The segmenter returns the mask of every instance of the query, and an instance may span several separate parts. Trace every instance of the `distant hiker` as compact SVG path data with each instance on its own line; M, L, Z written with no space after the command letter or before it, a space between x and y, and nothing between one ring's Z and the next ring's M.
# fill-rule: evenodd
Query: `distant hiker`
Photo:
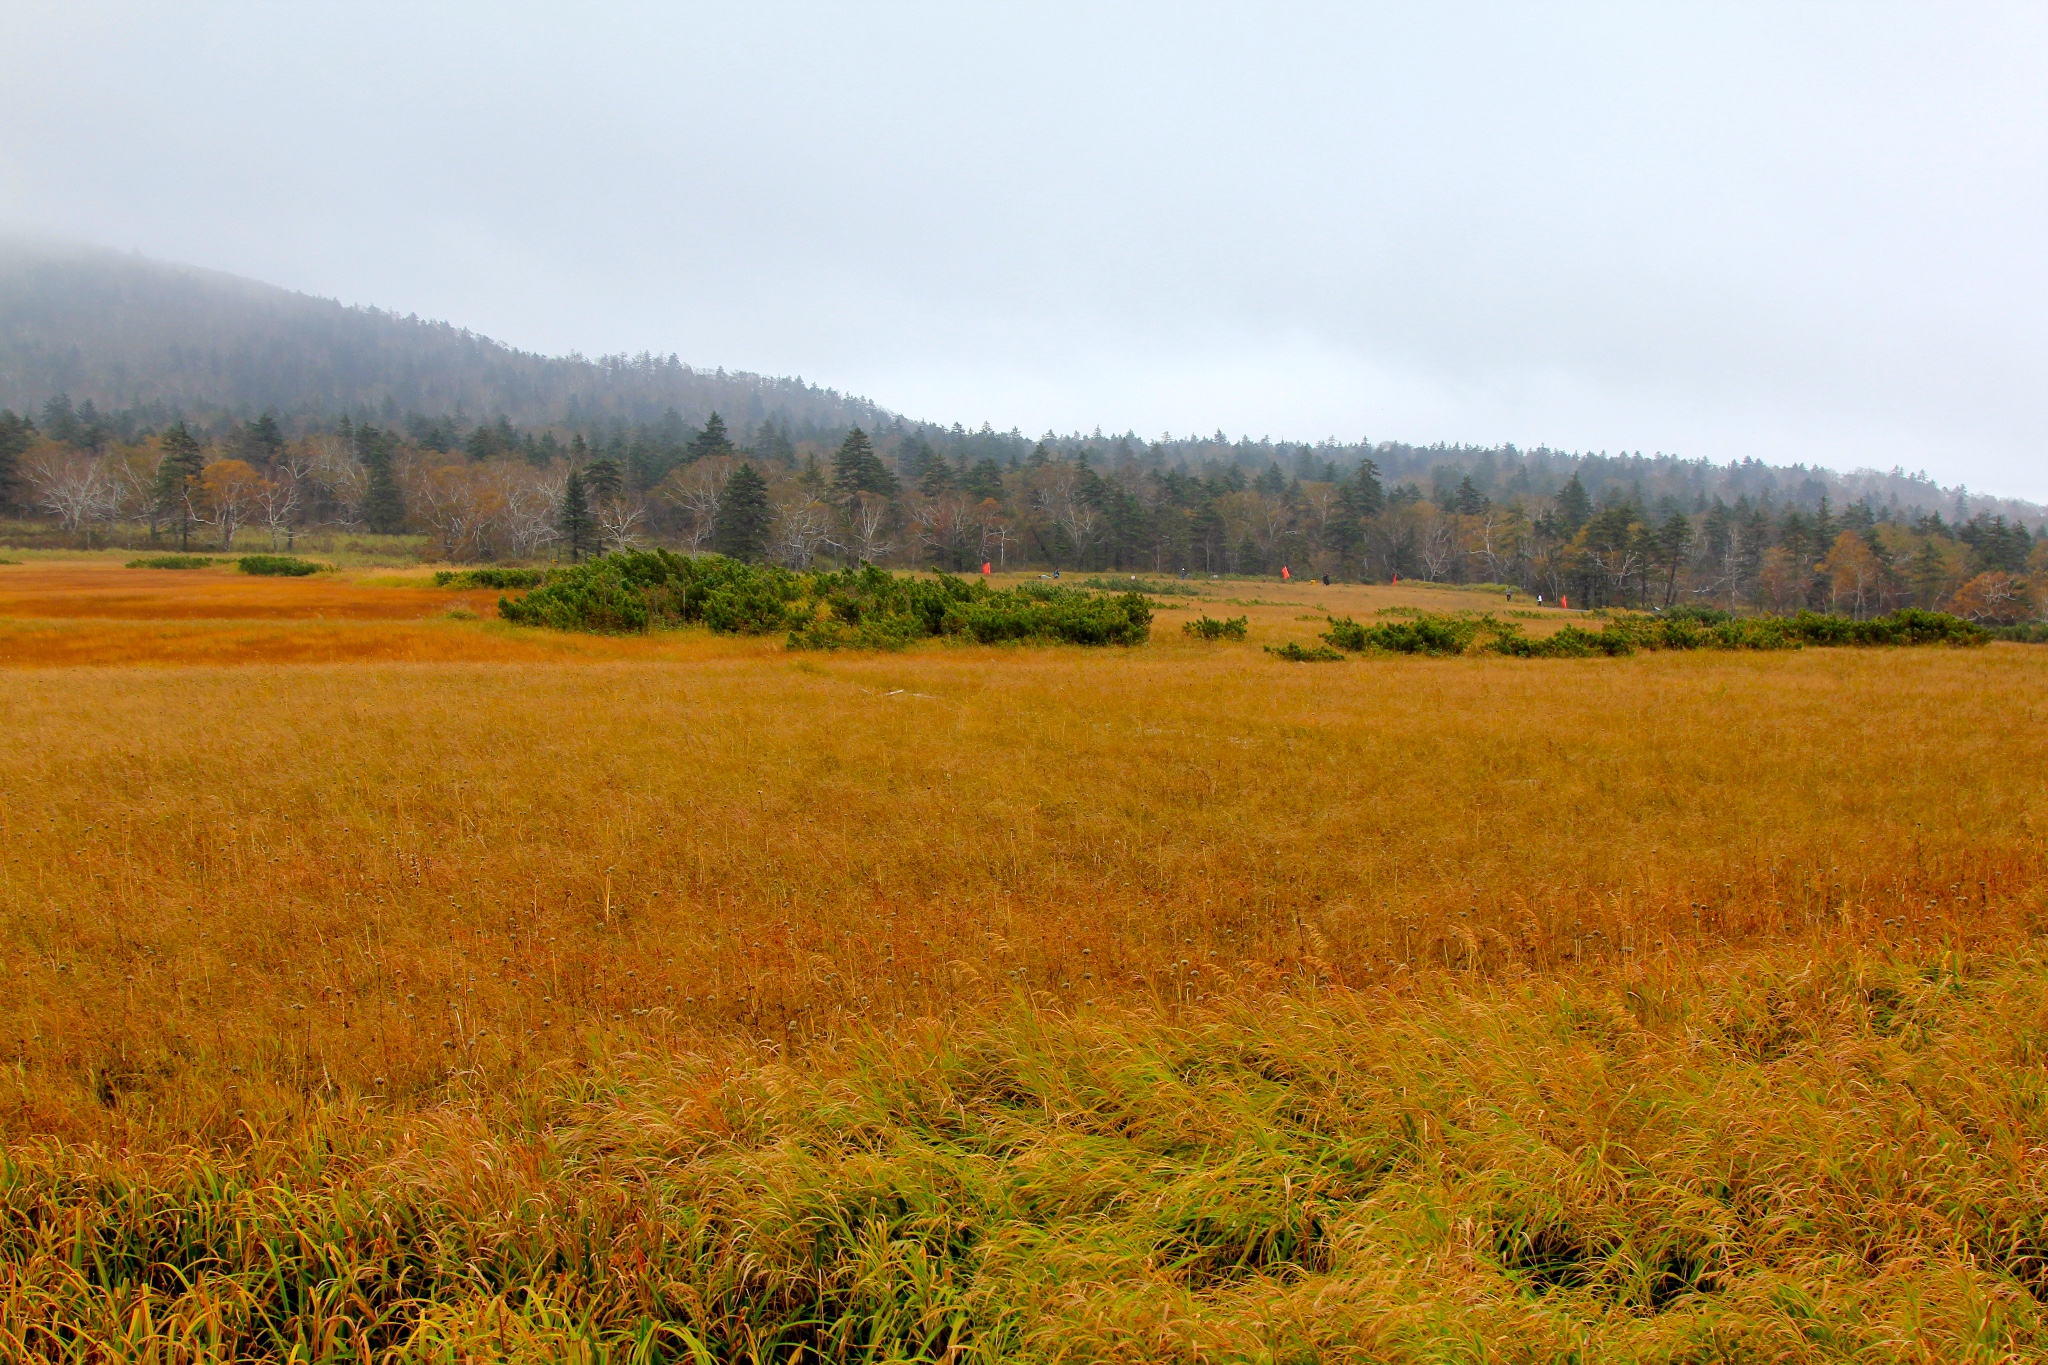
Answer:
M985 561L981 569L983 576L986 577L991 574L991 562Z
M1324 586L1330 586L1332 582L1331 576L1327 573L1323 576L1322 581Z
M1292 578L1289 568L1283 564L1280 575L1284 583Z

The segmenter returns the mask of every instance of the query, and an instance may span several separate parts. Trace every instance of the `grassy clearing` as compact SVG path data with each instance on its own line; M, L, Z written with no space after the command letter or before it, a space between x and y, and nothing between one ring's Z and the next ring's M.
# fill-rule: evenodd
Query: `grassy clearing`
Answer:
M1315 587L1250 612L1246 644L1164 632L1136 650L928 648L890 655L788 655L777 638L580 636L439 618L461 594L421 585L418 619L160 621L0 621L0 655L162 645L164 668L12 668L0 704L0 904L0 1359L532 1359L2008 1360L2042 1354L2043 946L2047 654L2035 649L1662 653L1619 659L1399 658L1335 669L1281 667L1263 653L1314 599L1355 614L1404 602ZM83 570L178 603L199 579L284 602L409 603L410 588L122 570ZM326 640L334 663L215 668Z

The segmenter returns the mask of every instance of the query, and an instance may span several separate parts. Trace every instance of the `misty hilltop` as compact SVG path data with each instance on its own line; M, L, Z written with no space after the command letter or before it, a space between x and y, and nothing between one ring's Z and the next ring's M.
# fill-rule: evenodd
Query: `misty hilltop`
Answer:
M1146 440L1135 433L1044 435L925 422L802 380L690 366L674 355L545 356L517 349L451 323L320 298L229 274L86 246L0 238L0 411L60 416L76 407L123 440L181 421L224 438L266 412L295 433L327 429L342 418L400 429L442 448L488 427L476 448L528 448L581 435L595 449L653 452L632 463L645 470L672 468L713 413L734 433L761 433L830 450L853 426L863 427L896 474L915 481L927 460L1015 462L1030 453L1203 474L1334 482L1367 461L1389 481L1446 506L1468 482L1484 498L1551 498L1574 477L1597 498L1649 503L1666 498L1698 512L1712 499L1748 498L1811 509L1859 502L1905 514L1939 512L1961 520L1982 511L2034 524L2045 518L2040 504L1940 484L1923 473L1684 458L1675 455L1333 438L1308 441L1192 433Z
M287 419L328 418L341 413L463 413L531 425L653 422L671 411L696 424L714 409L738 426L771 419L800 428L838 429L887 417L875 404L792 379L690 367L675 356L550 357L522 351L452 324L319 298L233 275L89 247L0 238L0 406L31 412L59 394L108 409L245 418L267 410Z

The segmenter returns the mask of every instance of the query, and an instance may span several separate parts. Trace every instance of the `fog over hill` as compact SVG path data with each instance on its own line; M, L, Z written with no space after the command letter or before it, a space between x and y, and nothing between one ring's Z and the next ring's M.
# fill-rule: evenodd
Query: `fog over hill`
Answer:
M736 433L773 421L793 439L834 443L854 424L874 432L884 456L901 465L921 443L953 458L1015 458L1036 443L1013 429L940 427L803 380L693 367L675 355L545 356L513 348L453 324L315 297L232 275L89 246L0 237L0 407L32 415L57 396L94 406L123 437L182 417L218 432L270 410L297 430L323 426L345 415L396 425L404 415L595 433L664 425L671 435L718 412ZM1595 496L1668 497L1698 509L1715 496L1765 498L1786 505L1848 504L1963 515L1984 510L2039 525L2048 510L2030 502L1940 484L1904 469L1845 471L1743 460L1722 463L1657 454L1330 438L1301 440L1186 434L1147 439L1098 431L1044 437L1053 454L1100 453L1154 467L1280 469L1301 479L1333 476L1370 457L1390 482L1410 481L1439 498L1466 476L1490 497L1549 496L1575 473Z
M137 410L194 416L253 416L267 408L287 419L328 419L342 413L463 413L474 419L504 417L521 425L653 422L671 410L694 423L715 409L737 426L772 417L801 431L874 423L883 415L874 404L794 379L693 368L674 356L545 357L515 349L448 323L337 303L231 275L92 248L0 240L0 406L32 411L59 393L108 411Z

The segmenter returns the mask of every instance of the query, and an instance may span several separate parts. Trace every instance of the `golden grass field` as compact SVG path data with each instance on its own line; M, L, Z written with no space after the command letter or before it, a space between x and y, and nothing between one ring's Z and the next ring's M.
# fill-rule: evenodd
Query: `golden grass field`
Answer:
M1281 664L1258 645L1314 637L1324 613L1473 601L1448 589L1216 583L1164 607L1138 650L919 648L900 655L790 655L777 640L555 637L447 615L461 595L358 572L289 581L42 563L0 569L0 1062L0 1358L284 1359L2015 1360L2048 1352L2048 999L2039 965L2048 857L2048 652L2026 647ZM1249 644L1194 644L1177 627L1198 609L1253 618Z

